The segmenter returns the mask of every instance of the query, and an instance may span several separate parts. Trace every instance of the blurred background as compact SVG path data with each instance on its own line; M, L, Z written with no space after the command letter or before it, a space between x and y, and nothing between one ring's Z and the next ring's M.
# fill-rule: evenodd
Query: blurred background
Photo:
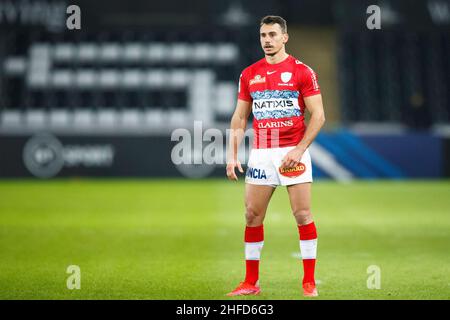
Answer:
M259 21L265 14L281 15L288 21L288 52L314 69L318 74L327 120L326 125L310 148L314 169L312 209L319 232L319 253L317 281L322 299L449 299L450 177L450 0L345 1L341 0L194 0L186 1L112 0L80 1L50 0L0 0L0 299L222 299L243 277L244 186L242 174L237 184L226 181L224 152L213 165L202 157L213 139L225 151L224 137L236 104L238 80L242 69L263 57L259 42ZM262 299L299 299L301 278L298 233L284 188L280 188L272 198L265 223L266 242L261 267ZM187 164L174 164L171 155L178 142L175 131L193 134L185 141ZM381 288L370 289L367 278L373 266L382 273ZM367 13L369 5L380 6L380 29L368 29L373 12ZM68 5L77 4L81 10L80 29L67 29L67 23L77 26ZM74 288L70 275L77 267L81 272L81 289ZM242 162L249 152L240 152Z
M174 165L170 158L172 148L171 133L175 128L192 128L194 121L202 121L203 129L217 128L225 132L236 103L237 83L241 70L262 57L258 35L260 17L269 14L277 14L287 18L290 37L286 50L318 72L327 118L327 125L312 148L316 177L343 180L358 178L437 178L450 176L450 2L446 0L391 1L236 0L226 1L128 1L53 1L33 0L11 1L1 0L0 8L0 177L31 177L46 178L67 176L124 177L183 177L198 178L224 175L224 164ZM371 3L381 7L381 29L369 30L365 24L370 15L366 10ZM69 30L65 23L70 15L66 10L71 3L81 8L81 29Z

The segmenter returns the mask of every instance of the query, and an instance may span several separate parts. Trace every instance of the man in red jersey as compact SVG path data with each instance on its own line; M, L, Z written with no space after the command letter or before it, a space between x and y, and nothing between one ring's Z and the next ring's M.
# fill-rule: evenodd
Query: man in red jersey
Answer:
M229 180L237 180L236 168L243 174L242 167L238 160L237 154L238 146L242 140L250 112L253 113L254 144L250 155L246 176L245 205L246 209L245 248L246 270L245 280L239 284L228 296L247 295L255 295L260 293L259 278L259 262L264 240L263 222L268 204L277 185L287 186L292 211L298 226L304 274L302 284L304 296L314 297L318 295L314 276L317 247L317 234L310 208L312 173L311 161L308 148L320 130L325 121L322 99L316 75L312 69L287 53L284 48L288 40L286 20L278 16L266 16L261 20L260 31L260 41L265 57L243 70L240 77L238 99L236 109L231 120L231 136L227 164L227 175ZM304 114L307 108L311 116L307 128L304 122Z

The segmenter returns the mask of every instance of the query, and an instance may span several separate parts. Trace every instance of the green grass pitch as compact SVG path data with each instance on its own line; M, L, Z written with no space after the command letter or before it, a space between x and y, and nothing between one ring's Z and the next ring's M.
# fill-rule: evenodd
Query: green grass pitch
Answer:
M7 180L0 181L0 299L229 299L224 295L234 288L244 277L243 233L244 227L243 182L234 183L224 180L85 180L70 179L53 181ZM313 184L313 212L319 233L317 272L319 299L450 299L450 181L357 182L349 184L320 181ZM291 213L285 188L280 187L276 191L268 210L265 226L265 246L262 253L260 276L262 291L260 297L244 297L236 299L302 299L300 285L302 274L297 229ZM66 285L68 265L78 265L81 270L81 289L69 290ZM381 272L381 289L367 289L367 267L377 265Z

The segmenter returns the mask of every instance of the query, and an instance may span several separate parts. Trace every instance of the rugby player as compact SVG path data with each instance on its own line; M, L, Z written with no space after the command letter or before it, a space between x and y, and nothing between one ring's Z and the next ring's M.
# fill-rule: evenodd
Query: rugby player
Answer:
M245 191L246 225L244 239L245 243L246 277L228 296L249 295L256 295L260 293L259 278L259 261L264 242L264 231L263 224L269 202L276 186L287 186L292 212L298 227L300 248L303 266L303 274L302 287L304 296L313 297L318 295L314 276L317 250L317 234L310 207L311 199L312 168L308 148L324 124L325 118L320 90L315 72L309 67L286 52L285 46L288 41L287 25L285 20L278 16L266 16L260 22L260 41L265 57L243 70L240 78L237 105L231 120L231 136L228 153L226 173L229 180L238 180L235 169L243 172L237 153L250 113L253 112L254 143L250 154L245 180L246 184ZM304 116L306 109L311 114L307 128L304 122Z

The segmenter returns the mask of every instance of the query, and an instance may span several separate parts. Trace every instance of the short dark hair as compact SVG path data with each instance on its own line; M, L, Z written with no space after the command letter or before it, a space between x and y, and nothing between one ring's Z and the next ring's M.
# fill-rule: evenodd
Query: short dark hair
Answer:
M280 16L279 16L270 15L266 16L261 19L260 26L261 26L264 24L272 25L275 24L279 24L283 33L287 33L287 23L285 19Z

